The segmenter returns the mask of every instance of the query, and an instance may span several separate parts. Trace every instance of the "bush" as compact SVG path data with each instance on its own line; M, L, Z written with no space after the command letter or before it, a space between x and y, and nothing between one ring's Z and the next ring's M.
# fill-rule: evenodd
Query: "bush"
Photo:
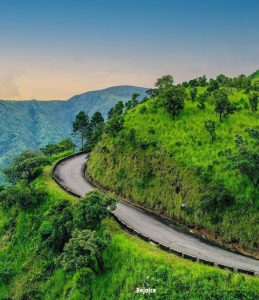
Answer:
M147 107L145 106L141 106L139 111L142 115L143 114L147 111Z
M40 234L43 244L50 248L59 253L63 250L64 246L69 240L72 234L73 220L71 205L68 200L64 200L59 202L52 207L49 211L46 217L48 221L44 221L41 226L40 230Z
M22 184L14 186L8 187L0 193L0 203L2 207L6 209L11 207L12 206L17 205L22 209L26 210L37 204L43 200L46 194L41 190L37 189L33 186L26 186Z
M85 268L89 267L95 271L97 267L102 270L103 266L102 257L102 253L108 244L108 236L101 238L97 236L96 232L88 230L81 230L76 229L73 233L71 238L64 248L64 252L60 256L58 260L65 271L75 271L81 268Z
M32 181L33 180L37 178L43 174L44 168L43 166L41 166L37 167L37 168L33 170L32 175L32 179L33 177Z
M84 229L88 229L93 230L99 227L102 219L109 215L109 210L114 208L115 201L112 197L105 196L97 192L90 192L86 197L82 199L75 205L73 215L74 213L74 228Z
M112 135L112 136L116 136L118 132L120 132L123 128L124 121L124 117L121 115L116 115L112 117L111 117L108 122L106 126L106 131Z
M22 180L26 180L29 184L34 178L35 180L35 171L38 167L43 166L49 165L51 161L49 157L38 154L40 153L28 151L23 151L23 152L13 158L11 165L3 170L3 172L6 177L11 183L15 184Z
M217 183L213 183L209 185L207 191L202 195L201 200L201 207L204 212L209 212L207 213L211 214L212 221L216 223L220 221L222 217L222 213L231 205L235 202L235 199L224 186L222 183L218 182Z
M3 264L1 261L0 266L0 282L5 284L9 284L12 278L15 274L14 269L9 263L7 264L3 262Z

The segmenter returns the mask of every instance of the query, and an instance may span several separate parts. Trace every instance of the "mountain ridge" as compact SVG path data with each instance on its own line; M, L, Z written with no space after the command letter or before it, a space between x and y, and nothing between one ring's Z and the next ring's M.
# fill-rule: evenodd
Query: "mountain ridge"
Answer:
M72 122L76 114L81 110L86 111L90 116L99 110L106 118L108 110L112 107L120 100L124 102L130 99L133 93L139 93L142 98L145 93L145 88L124 85L122 86L117 86L95 91L89 91L72 97L67 100L51 100L47 101L35 100L25 100L21 101L9 100L0 100L0 168L8 163L12 156L25 149L37 149L49 143L55 143L62 139L70 136L72 131Z

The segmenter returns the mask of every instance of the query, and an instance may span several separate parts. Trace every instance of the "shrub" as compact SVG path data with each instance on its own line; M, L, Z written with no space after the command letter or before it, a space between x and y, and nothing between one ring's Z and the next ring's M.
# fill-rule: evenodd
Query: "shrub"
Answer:
M116 136L118 132L122 130L123 128L124 121L124 117L121 115L116 115L112 117L111 117L106 125L106 131L112 135L112 136Z
M74 217L74 228L84 229L88 229L93 230L99 227L102 219L109 215L109 210L114 208L115 201L113 198L106 196L94 191L89 193L86 197L82 199L75 205L73 213Z
M73 232L72 237L66 245L65 245L63 253L60 256L58 260L65 271L75 271L81 268L85 268L89 267L94 270L96 270L96 265L101 270L103 269L102 254L104 250L108 244L108 236L106 235L102 238L98 236L95 232L88 230L79 230L77 229Z
M71 205L68 200L63 200L54 205L49 211L47 215L48 221L43 222L40 229L40 233L43 244L50 248L59 253L63 250L65 243L71 238L73 223L73 217L72 212Z
M215 182L209 185L208 186L207 191L202 195L201 200L201 207L204 212L208 212L211 216L213 222L218 222L221 218L222 212L224 212L226 208L233 204L235 200L234 198L224 186L221 182L217 182L216 184Z
M37 189L33 186L26 186L22 184L14 186L8 187L0 193L0 203L2 207L6 209L11 207L12 206L17 205L21 208L25 210L28 209L34 205L35 205L43 200L45 196L45 192L41 190Z
M145 106L141 106L139 111L142 115L143 114L147 111L147 107Z

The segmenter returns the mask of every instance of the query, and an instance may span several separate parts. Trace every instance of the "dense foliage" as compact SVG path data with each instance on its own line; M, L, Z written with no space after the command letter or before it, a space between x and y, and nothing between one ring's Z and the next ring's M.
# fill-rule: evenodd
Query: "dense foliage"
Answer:
M164 76L157 81L156 88L148 91L152 97L134 108L119 115L125 121L116 135L108 129L92 153L88 165L88 172L92 178L105 187L160 214L190 226L210 238L215 239L241 251L249 251L258 255L259 243L257 231L259 231L258 212L259 199L258 180L259 173L258 160L259 150L258 145L259 113L251 103L251 99L257 99L258 95L257 87L252 79L242 75L234 78L219 75L216 79L208 80L204 76L175 86L172 76Z
M31 189L39 191L44 187L46 193L41 201L36 202L28 211L15 206L4 211L0 208L0 299L91 299L99 300L122 299L144 299L148 296L136 293L136 288L155 288L157 293L148 295L149 299L202 299L205 295L206 299L231 299L235 300L256 299L258 292L258 279L187 261L165 252L122 231L114 221L107 219L100 224L101 219L95 217L98 211L104 217L104 210L94 208L90 218L97 226L96 230L82 229L78 228L74 221L80 207L80 201L66 194L53 182L50 176L51 169L48 165L40 176L35 180ZM110 203L109 199L95 192L83 199L83 207L92 206L95 200L103 207L103 203ZM57 250L53 246L54 240L57 245L60 237L64 244Z
M6 299L8 295L18 299L42 299L43 295L40 291L40 282L45 281L54 271L59 269L63 272L69 272L81 274L86 282L93 276L100 274L106 270L103 259L103 253L109 244L110 236L101 227L102 220L109 215L108 211L114 208L114 199L96 192L90 193L79 202L71 202L71 200L63 200L55 194L50 194L42 180L43 172L31 183L20 181L15 185L1 189L0 194L0 269L0 299ZM25 264L27 269L31 269L31 274L25 275ZM19 282L23 287L16 290L15 285ZM26 276L31 277L27 282L21 283L20 280L26 280ZM17 265L22 259L23 265ZM40 271L40 277L36 273Z

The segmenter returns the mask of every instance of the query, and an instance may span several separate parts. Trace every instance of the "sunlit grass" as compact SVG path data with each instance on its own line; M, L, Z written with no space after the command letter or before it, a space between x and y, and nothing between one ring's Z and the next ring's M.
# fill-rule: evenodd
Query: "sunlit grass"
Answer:
M235 138L237 134L249 139L245 129L259 127L259 112L254 113L249 109L244 108L220 122L212 104L206 103L206 110L200 110L194 102L186 101L184 111L174 120L164 107L154 105L157 100L150 100L129 111L125 116L124 130L116 137L104 136L91 155L88 164L88 171L98 182L129 199L177 221L182 221L188 225L196 225L205 227L213 234L220 235L229 243L236 241L250 251L257 251L259 243L258 231L259 231L258 213L259 197L258 188L256 193L249 179L237 171L230 169L226 151L236 152ZM211 182L221 181L224 185L235 198L235 204L222 213L222 221L218 224L212 223L206 213L202 213L199 208L202 190L206 187L202 179L195 173L200 169L205 179L210 177ZM131 145L127 137L131 129L135 129L138 142L157 140L158 147L151 146L144 150L139 145ZM209 134L205 129L204 124L205 120L212 120L216 122L216 140L212 145ZM235 102L247 101L247 96L241 91L233 90L230 99ZM186 203L189 208L188 212L181 209L181 203ZM142 114L141 109L144 105L148 109ZM175 192L177 184L181 192ZM146 180L148 172L153 175ZM254 203L253 198L257 199Z

